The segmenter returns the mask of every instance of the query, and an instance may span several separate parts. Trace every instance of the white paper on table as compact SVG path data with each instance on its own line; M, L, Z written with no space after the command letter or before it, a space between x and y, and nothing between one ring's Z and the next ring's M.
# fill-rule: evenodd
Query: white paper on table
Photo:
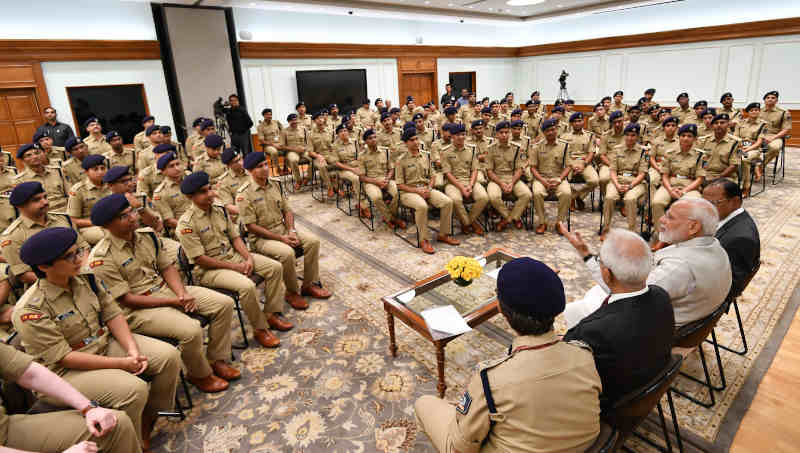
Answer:
M493 279L497 280L501 268L498 268L489 272L485 273L485 275Z
M566 304L564 315L568 330L577 324L584 318L595 311L601 306L603 301L608 295L602 287L598 285L594 285L585 295L583 299L577 300Z
M452 304L433 308L422 311L421 315L424 319L434 339L444 338L461 334L472 330Z

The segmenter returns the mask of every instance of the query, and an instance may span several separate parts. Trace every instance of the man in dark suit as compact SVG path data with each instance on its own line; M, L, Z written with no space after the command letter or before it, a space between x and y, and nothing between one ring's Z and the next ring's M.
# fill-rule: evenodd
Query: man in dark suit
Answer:
M760 261L760 237L756 224L749 214L742 206L742 192L737 184L725 178L720 178L711 182L703 191L703 198L715 205L718 211L720 220L715 236L728 254L732 272L732 284L728 296L738 296L743 291L748 275L755 271Z
M590 253L588 247L578 233L570 233L564 228L562 232L585 260L597 260L607 295L599 309L588 315L566 333L564 341L579 340L592 348L596 366L602 382L601 409L605 411L622 396L646 384L665 368L669 362L673 340L674 314L668 293L659 286L645 284L652 265L652 256L649 246L637 234L620 229L611 229L601 247L599 257Z

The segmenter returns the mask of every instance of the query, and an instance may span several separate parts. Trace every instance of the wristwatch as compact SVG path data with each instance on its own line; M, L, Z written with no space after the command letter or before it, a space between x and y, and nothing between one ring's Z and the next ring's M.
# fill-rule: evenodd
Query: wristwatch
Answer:
M586 263L589 260L595 257L597 255L593 254L590 254L583 257L583 261Z
M92 409L100 407L100 406L98 402L94 400L90 400L89 404L87 406L80 410L81 415L85 417L88 412Z
M296 233L296 229L292 229L288 231L291 233Z

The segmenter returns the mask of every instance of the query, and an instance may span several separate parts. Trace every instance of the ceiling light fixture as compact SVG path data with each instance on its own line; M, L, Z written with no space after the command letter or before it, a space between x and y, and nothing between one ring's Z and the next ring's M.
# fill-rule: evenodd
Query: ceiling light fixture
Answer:
M545 0L509 0L505 3L511 6L528 6L540 4L545 2Z

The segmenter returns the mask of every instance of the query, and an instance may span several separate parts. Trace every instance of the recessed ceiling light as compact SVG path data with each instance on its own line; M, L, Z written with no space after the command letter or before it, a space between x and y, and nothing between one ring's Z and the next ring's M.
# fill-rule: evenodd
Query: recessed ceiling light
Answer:
M545 0L509 0L506 2L508 5L515 6L528 6L533 5L540 4L545 2Z
M565 6L561 4L557 4L556 7L558 8L562 8Z
M430 5L430 1L425 1L425 3L424 1L425 5Z
M449 7L453 7L455 5L452 3L448 3L448 5Z

